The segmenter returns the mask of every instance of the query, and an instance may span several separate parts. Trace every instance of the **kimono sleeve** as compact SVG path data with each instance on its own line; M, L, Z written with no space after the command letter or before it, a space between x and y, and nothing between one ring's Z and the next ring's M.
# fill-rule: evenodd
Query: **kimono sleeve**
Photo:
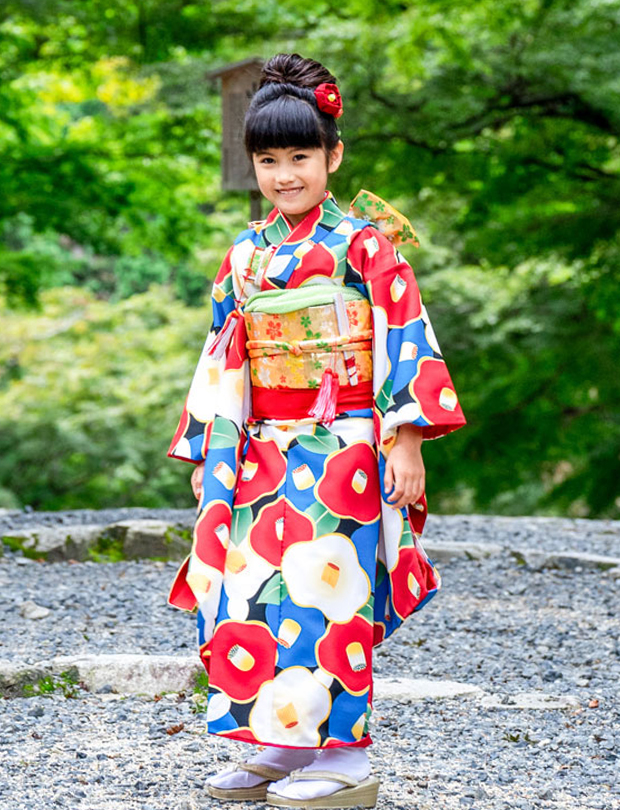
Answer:
M367 289L373 312L373 386L378 438L382 451L389 449L398 427L404 424L412 424L421 427L425 439L440 437L465 425L465 420L456 393L426 310L423 304L413 270L385 236L371 226L353 235L348 256L352 268L360 274Z
M213 319L188 392L177 429L168 450L167 456L195 463L201 463L205 458L210 436L216 416L215 410L218 397L218 391L224 383L227 367L231 365L228 356L215 360L209 353L210 347L228 317L235 308L235 302L233 289L231 255L234 247L231 247L225 257L214 281L211 298Z

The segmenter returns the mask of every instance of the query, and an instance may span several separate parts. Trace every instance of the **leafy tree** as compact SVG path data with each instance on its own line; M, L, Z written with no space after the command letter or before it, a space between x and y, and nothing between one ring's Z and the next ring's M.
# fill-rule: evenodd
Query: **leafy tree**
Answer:
M154 286L148 291L116 303L99 300L82 288L61 287L42 292L42 312L3 311L2 316L4 336L0 351L0 505L29 505L41 509L117 506L139 503L149 506L191 505L187 465L169 463L165 456L209 322L206 307L188 309L165 288Z
M339 78L345 100L345 162L333 183L342 205L362 186L371 188L412 216L423 247L411 254L469 421L469 428L427 448L430 488L441 509L620 516L620 425L617 359L620 354L620 317L616 289L619 276L620 52L617 47L620 5L616 0L513 0L414 3L409 0L319 0L311 5L294 2L143 0L125 2L6 1L0 14L0 282L9 304L42 302L42 314L13 316L44 320L60 285L72 284L105 300L91 303L126 315L141 301L193 324L207 287L232 236L243 226L246 202L242 195L222 195L218 188L220 124L218 90L204 78L209 69L230 61L294 49L325 61ZM82 408L57 391L63 410L49 402L15 444L17 465L43 424L54 438L59 475L33 488L3 472L20 502L44 503L59 481L53 503L81 502L86 493L59 472L74 469L96 502L110 502L89 461L72 449L63 408ZM12 347L4 360L5 397L36 397L28 351ZM106 471L132 456L132 435L159 460L163 437L149 439L141 421L116 412L126 436ZM120 475L109 497L140 502L172 494L174 484L131 484ZM110 396L93 369L93 396ZM199 308L186 314L172 294ZM122 344L133 358L133 332ZM174 362L166 350L155 364ZM187 360L182 397L193 363ZM117 373L102 362L100 375ZM99 453L112 453L94 439ZM111 413L105 430L115 430Z

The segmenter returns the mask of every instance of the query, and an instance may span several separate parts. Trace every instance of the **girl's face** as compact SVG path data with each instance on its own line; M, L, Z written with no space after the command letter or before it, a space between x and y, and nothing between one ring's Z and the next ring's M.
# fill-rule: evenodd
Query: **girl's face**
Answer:
M322 148L273 148L253 154L253 162L259 187L262 194L285 215L293 226L297 225L311 210L324 200L328 175L336 171L342 161L343 145L340 141L328 156Z

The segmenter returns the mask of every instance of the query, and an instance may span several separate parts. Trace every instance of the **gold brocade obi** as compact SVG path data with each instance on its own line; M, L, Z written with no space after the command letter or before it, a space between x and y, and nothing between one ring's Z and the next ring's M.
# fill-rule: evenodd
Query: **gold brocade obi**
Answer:
M247 346L250 363L251 382L254 387L271 388L319 389L324 370L330 369L337 375L341 386L372 381L372 324L370 303L364 298L343 303L349 330L340 328L335 304L316 305L276 314L254 311L244 313L248 338Z

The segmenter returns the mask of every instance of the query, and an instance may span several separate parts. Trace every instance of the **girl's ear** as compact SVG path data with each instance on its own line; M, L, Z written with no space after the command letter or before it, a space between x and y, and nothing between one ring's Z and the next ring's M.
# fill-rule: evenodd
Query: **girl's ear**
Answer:
M335 172L341 164L343 158L344 146L343 142L339 140L336 146L331 151L329 154L328 165L328 172L331 173Z

